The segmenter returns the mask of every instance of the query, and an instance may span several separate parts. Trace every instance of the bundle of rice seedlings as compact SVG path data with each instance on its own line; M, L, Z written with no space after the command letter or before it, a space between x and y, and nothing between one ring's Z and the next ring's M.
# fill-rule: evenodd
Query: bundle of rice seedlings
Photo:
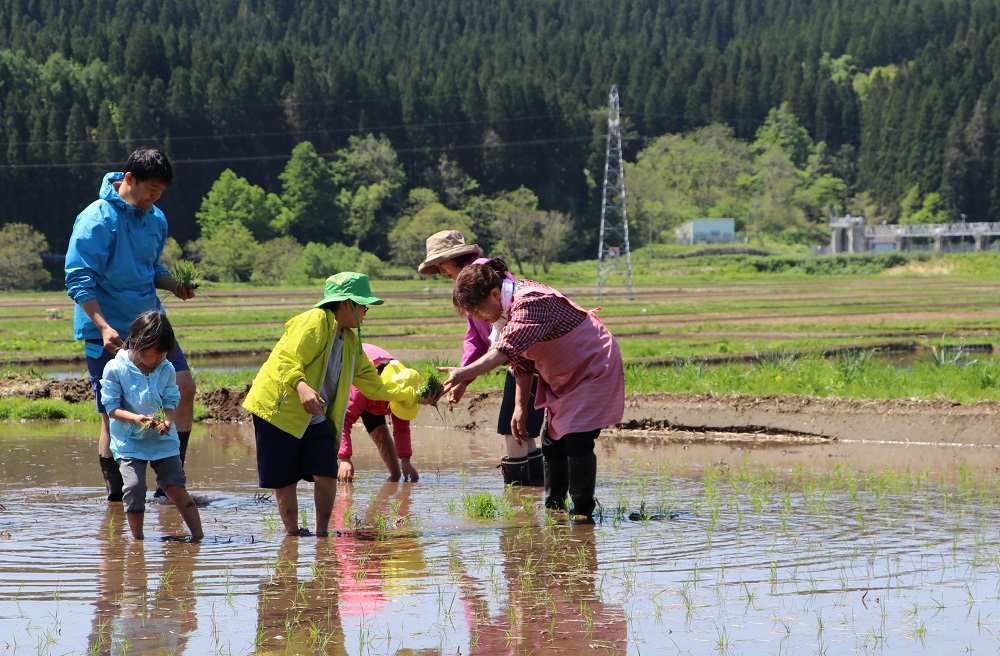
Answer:
M188 260L179 259L170 268L170 272L176 282L183 286L193 290L198 288L202 282L202 271L198 269L194 263Z
M424 399L431 398L437 399L441 394L443 387L441 380L434 374L432 373L426 376L425 383L419 391L420 398Z
M161 435L165 435L170 431L169 426L166 421L166 415L164 407L160 407L154 415L148 426Z

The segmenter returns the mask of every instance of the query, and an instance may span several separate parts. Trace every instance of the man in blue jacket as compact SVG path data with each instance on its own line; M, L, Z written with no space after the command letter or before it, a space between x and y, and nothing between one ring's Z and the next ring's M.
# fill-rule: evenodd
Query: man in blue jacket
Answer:
M122 501L122 478L110 448L109 416L101 401L100 381L105 365L121 347L131 322L144 311L163 308L156 290L167 290L182 300L193 298L194 290L178 284L159 260L167 238L167 222L163 213L154 204L173 179L172 167L166 155L157 149L141 148L133 152L125 163L123 172L108 173L104 178L99 197L77 216L67 251L65 266L65 282L69 296L75 301L74 339L84 340L89 374L102 421L99 449L100 463L110 501ZM177 372L176 381L182 396L174 415L181 443L181 460L185 457L192 424L195 384L180 345L168 357Z

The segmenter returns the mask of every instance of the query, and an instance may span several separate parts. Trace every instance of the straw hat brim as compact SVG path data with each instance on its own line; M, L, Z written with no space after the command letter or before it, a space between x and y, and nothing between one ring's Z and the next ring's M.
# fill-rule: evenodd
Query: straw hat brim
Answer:
M418 272L422 275L431 275L439 273L438 264L447 260L470 254L481 255L481 249L475 244L466 244L468 245L456 246L438 253L424 261L418 267Z

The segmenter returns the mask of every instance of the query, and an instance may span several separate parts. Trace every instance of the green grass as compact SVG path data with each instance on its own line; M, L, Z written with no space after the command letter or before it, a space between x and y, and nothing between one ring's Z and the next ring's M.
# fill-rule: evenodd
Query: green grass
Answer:
M686 361L749 357L778 349L799 353L822 353L849 347L927 349L943 338L1000 346L994 292L1000 277L1000 257L995 253L942 255L912 254L814 257L774 243L765 244L776 256L719 255L701 247L659 246L633 254L634 300L627 299L621 279L612 279L600 301L595 300L595 262L555 263L548 274L526 268L524 273L559 288L587 309L601 305L599 316L618 339L626 363L663 365ZM168 296L164 303L188 356L235 353L265 355L274 345L289 318L311 306L321 296L322 282L310 286L270 288L231 284L211 284L211 298L200 296L185 302ZM373 280L373 290L387 302L371 310L364 325L364 339L405 356L407 363L426 373L435 365L457 364L466 322L450 308L451 282L440 277L404 279ZM72 340L72 301L62 292L28 293L13 292L0 299L0 363L29 363L43 359L83 359L82 345ZM630 390L678 390L679 382L654 369L642 377L630 372ZM232 374L197 376L200 388L239 387L252 380L252 370ZM825 376L809 374L801 387L811 394L813 386L851 394L851 385L818 384ZM471 389L498 388L502 375L477 378ZM50 308L62 309L63 320L46 320ZM726 391L725 379L711 383L714 391ZM760 381L750 387L759 391L776 387ZM925 395L923 384L914 394ZM792 386L784 379L782 391Z
M669 367L648 367L630 364L626 368L626 391L644 393L662 391L691 394L712 393L722 394L741 393L757 395L791 394L821 397L842 397L860 399L916 398L926 400L943 398L962 403L1000 399L1000 360L993 358L975 358L974 354L953 361L949 358L939 361L929 355L917 360L907 367L901 369L893 363L873 356L873 351L860 351L827 358L811 355L801 357L779 352L752 364L734 363L711 365L692 360Z
M0 420L43 419L54 420L65 419L83 421L99 421L99 416L96 412L93 402L77 403L69 403L65 401L56 399L38 399L32 400L21 398L13 397L9 398L0 398Z

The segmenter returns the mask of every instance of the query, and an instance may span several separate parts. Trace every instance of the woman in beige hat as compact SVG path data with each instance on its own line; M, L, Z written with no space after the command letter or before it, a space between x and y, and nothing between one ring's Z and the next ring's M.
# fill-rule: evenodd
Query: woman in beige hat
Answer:
M519 440L512 434L511 421L514 412L516 383L514 377L508 372L505 383L503 399L498 420L497 432L505 437L507 455L501 459L501 469L505 484L543 486L542 452L537 443L545 413L530 403L527 424L527 435ZM457 230L444 230L431 235L426 241L426 258L418 267L418 272L422 275L440 274L454 281L464 267L480 258L481 251L477 244L467 244L461 232ZM467 314L468 326L464 341L461 366L466 366L486 354L491 345L492 325ZM454 404L461 399L471 379L451 390L450 402ZM533 402L537 385L537 376L531 387L531 398Z

